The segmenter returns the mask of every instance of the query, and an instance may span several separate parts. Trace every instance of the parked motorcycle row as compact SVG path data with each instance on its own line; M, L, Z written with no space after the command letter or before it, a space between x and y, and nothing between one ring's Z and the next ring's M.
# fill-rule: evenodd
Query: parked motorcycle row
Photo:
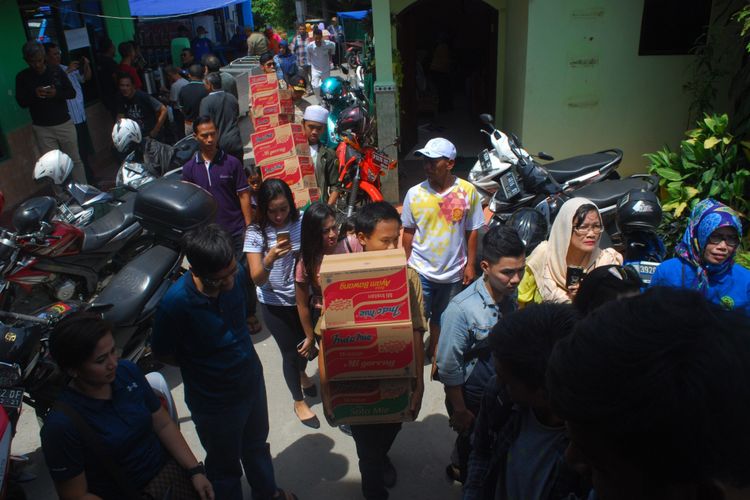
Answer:
M484 114L479 118L487 128L482 130L489 138L493 150L484 149L469 174L469 180L474 185L493 214L490 225L509 224L516 228L526 244L529 253L542 241L547 239L553 221L563 203L572 197L583 197L595 204L601 213L606 232L603 236L606 244L613 244L622 250L625 265L630 265L638 271L644 283L648 284L657 267L665 258L665 248L656 231L662 219L662 210L657 196L658 180L655 176L637 174L621 180L616 170L622 159L622 151L617 148L540 164L524 149L519 139L512 134L506 134L495 128L492 115ZM544 160L554 160L551 156L540 152L537 157Z

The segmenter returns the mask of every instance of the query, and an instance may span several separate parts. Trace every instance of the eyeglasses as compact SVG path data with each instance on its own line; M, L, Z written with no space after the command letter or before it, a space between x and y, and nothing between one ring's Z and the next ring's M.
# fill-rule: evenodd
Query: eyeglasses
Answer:
M740 242L739 237L735 235L730 235L718 233L714 233L708 237L708 242L712 244L720 244L722 241L726 242L727 246L733 247L737 247Z
M239 272L239 267L235 261L235 265L230 273L222 277L218 278L210 278L200 277L201 282L206 286L214 288L219 287L222 283L235 276Z
M275 63L272 61L270 61L264 64L264 66L268 68L273 68L275 67Z
M591 232L597 235L601 234L603 230L602 226L598 224L594 225L586 226L578 226L573 228L573 230L576 234L580 236L584 236Z

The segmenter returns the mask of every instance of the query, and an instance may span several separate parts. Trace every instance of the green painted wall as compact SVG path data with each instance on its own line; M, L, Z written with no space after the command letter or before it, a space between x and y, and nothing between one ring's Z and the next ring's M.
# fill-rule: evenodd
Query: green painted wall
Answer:
M502 89L502 94L498 93L498 101L503 103L502 113L498 113L496 123L500 128L509 131L522 131L524 110L526 83L526 68L528 25L528 0L508 0L506 9L504 13L506 19L505 30L501 31L504 47L500 47L499 52L504 55L504 70L499 78Z
M135 26L132 20L124 20L107 18L106 24L109 37L111 38L116 49L121 42L134 39ZM103 11L105 15L117 17L130 17L130 10L128 0L102 0ZM119 59L119 55L116 51L116 59Z
M638 56L643 0L566 0L548 1L528 0L528 23L525 86L521 135L528 150L533 152L543 150L558 158L617 146L626 152L620 173L643 171L646 163L642 157L643 153L657 150L665 144L676 145L686 127L687 113L690 99L682 90L692 56ZM515 0L510 3L524 4L526 0ZM517 121L515 109L512 121Z
M30 117L28 111L19 107L15 100L15 75L27 66L22 56L22 47L26 40L25 34L19 8L15 1L2 1L0 5L0 40L5 54L0 72L0 123L3 133L8 133L30 123Z

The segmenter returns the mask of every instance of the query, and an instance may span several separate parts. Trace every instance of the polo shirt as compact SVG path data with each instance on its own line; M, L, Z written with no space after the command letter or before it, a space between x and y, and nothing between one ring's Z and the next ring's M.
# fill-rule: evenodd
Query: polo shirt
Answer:
M74 409L101 439L102 444L115 462L121 466L136 489L144 487L163 467L167 453L153 429L152 414L160 408L160 403L147 381L135 364L125 360L120 360L117 367L115 380L112 384L112 400L93 399L68 386L61 392L58 399L65 402ZM41 431L41 438L44 456L52 479L57 482L66 481L85 472L89 491L102 498L113 499L124 498L94 454L86 446L76 427L65 414L53 409L48 416Z
M203 82L201 81L189 80L187 85L184 86L180 91L178 97L178 102L182 111L186 121L192 122L199 117L200 104L203 98L207 96L208 92Z
M215 222L221 226L233 235L244 233L246 228L244 216L241 209L238 193L248 190L249 186L245 172L239 160L219 149L216 154L213 161L207 164L198 152L183 166L182 175L183 180L198 185L211 193L217 204L217 209Z
M251 339L246 323L246 296L247 272L237 272L233 289L220 293L215 299L202 294L195 286L191 272L187 272L170 287L157 309L152 337L152 350L157 355L173 355L179 363L184 384L185 400L191 412L216 412L226 408L227 403L255 397L262 383L262 368Z

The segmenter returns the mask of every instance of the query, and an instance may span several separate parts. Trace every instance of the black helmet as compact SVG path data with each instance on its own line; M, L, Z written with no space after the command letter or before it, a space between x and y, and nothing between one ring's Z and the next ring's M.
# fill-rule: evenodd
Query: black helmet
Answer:
M657 195L650 191L633 189L621 197L617 202L616 221L618 227L621 232L626 232L642 230L655 231L658 227L662 220L662 210Z
M351 106L344 109L340 114L337 121L337 134L343 134L349 132L361 136L365 133L368 120L367 112L360 106Z
M515 229L526 247L526 254L528 255L535 249L538 244L547 239L549 230L548 222L544 214L540 211L533 208L525 207L517 210L512 214L508 220L507 224Z

